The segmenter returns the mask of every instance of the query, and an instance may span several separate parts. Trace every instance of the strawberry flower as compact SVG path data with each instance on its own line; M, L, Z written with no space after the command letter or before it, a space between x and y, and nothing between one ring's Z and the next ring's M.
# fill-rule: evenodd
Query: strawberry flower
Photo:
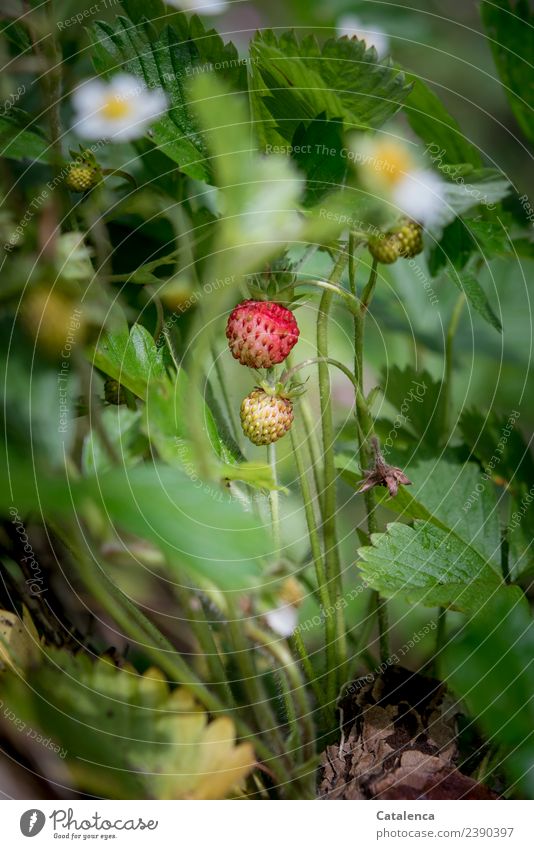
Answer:
M353 160L357 166L360 179L369 192L382 197L396 207L400 213L425 226L431 226L442 216L445 199L445 182L434 171L422 167L419 158L405 142L391 137L368 137L360 138L352 145Z
M93 79L84 83L73 92L72 99L75 112L74 130L79 135L88 139L98 139L109 138L114 141L126 141L137 138L143 135L147 126L163 113L167 107L167 97L161 89L148 89L144 82L133 75L120 73L116 75L108 82L98 79Z

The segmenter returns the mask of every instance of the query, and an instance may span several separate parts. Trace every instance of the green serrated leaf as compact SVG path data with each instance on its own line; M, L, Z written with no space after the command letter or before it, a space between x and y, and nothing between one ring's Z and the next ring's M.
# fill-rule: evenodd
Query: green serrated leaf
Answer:
M174 378L167 377L149 382L144 427L148 437L162 458L172 465L183 466L184 462L190 463L192 460L190 447L191 437L188 412L190 408L193 389L184 369L180 368ZM226 462L231 456L218 434L217 427L208 406L203 403L203 418L208 439L217 457ZM181 452L186 449L186 456Z
M499 576L474 547L465 544L458 536L427 521L416 520L413 527L397 523L388 524L386 533L372 535L372 546L359 549L360 565L364 578L370 586L387 597L399 595L411 603L421 603L427 606L447 606L460 611L475 611L488 601L499 588L504 586Z
M413 484L409 487L400 487L397 496L391 498L385 489L375 489L379 502L405 520L416 519L423 520L459 539L464 547L472 549L496 571L500 573L500 525L495 492L492 483L485 480L476 464L470 463L460 465L441 458L415 462L404 469ZM337 456L337 464L345 481L356 488L361 478L350 457Z
M464 292L468 302L473 309L477 312L491 325L500 332L502 332L502 326L500 321L494 312L489 302L488 298L481 285L473 273L466 271L450 271L448 276L451 278L460 291Z
M378 62L375 49L366 49L366 42L356 39L329 39L321 46L312 35L300 41L292 31L276 35L270 29L257 34L251 45L251 57L255 65L254 72L269 93L260 100L275 121L278 133L287 140L292 139L300 123L308 124L323 113L329 120L342 119L346 129L366 129L378 127L395 114L410 90L405 83L404 75L392 67L389 58ZM262 122L265 113L254 114L255 120Z
M513 409L507 416L493 411L484 414L471 407L462 411L459 424L463 439L474 457L480 462L488 479L493 480L505 486L512 497L509 510L507 538L509 545L509 568L513 577L526 572L531 568L533 561L532 540L534 536L534 513L529 492L534 480L534 460L529 446L525 440L518 424L520 412Z
M429 270L433 277L437 276L441 270L449 263L457 270L461 270L466 266L476 247L467 225L461 217L457 217L450 224L446 226L440 239L437 243L433 244L428 257L428 264Z
M530 142L534 144L534 114L531 106L534 101L534 39L532 35L534 24L534 11L528 0L519 0L513 3L509 0L483 0L481 7L482 20L485 27L496 66L506 94L518 123Z

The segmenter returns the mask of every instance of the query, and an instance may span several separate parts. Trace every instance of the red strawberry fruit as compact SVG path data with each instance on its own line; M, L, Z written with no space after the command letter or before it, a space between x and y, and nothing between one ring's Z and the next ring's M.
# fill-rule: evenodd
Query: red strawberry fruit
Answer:
M293 313L281 304L263 301L246 300L236 306L228 318L226 333L232 355L242 364L252 368L269 368L285 360L298 340L299 329Z
M268 445L275 442L286 434L290 428L294 419L292 402L289 398L276 394L270 394L261 388L257 387L242 401L240 414L243 431L250 441L257 445Z

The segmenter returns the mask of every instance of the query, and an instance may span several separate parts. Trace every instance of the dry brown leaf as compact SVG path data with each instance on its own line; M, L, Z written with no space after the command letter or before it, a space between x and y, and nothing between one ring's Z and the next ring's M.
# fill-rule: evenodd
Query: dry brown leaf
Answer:
M327 799L422 799L497 798L490 789L461 773L456 767L457 754L455 710L447 696L445 686L440 682L392 665L381 675L367 677L354 682L340 703L342 739L339 744L328 747L323 756L319 797Z

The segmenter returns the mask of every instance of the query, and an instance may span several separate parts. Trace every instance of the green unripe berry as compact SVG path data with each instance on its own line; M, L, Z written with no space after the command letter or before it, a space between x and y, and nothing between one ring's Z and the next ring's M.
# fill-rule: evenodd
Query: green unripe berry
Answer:
M385 264L393 264L401 255L401 242L395 234L390 234L386 233L370 237L368 241L368 249L372 256L379 262Z
M406 218L402 223L401 227L397 230L395 234L399 240L401 245L401 251L400 255L405 258L412 258L419 254L423 251L423 231L421 226L416 222Z
M65 178L65 182L67 186L71 191L80 193L87 191L95 186L99 181L99 176L98 169L87 163L75 163L70 165L67 174Z

